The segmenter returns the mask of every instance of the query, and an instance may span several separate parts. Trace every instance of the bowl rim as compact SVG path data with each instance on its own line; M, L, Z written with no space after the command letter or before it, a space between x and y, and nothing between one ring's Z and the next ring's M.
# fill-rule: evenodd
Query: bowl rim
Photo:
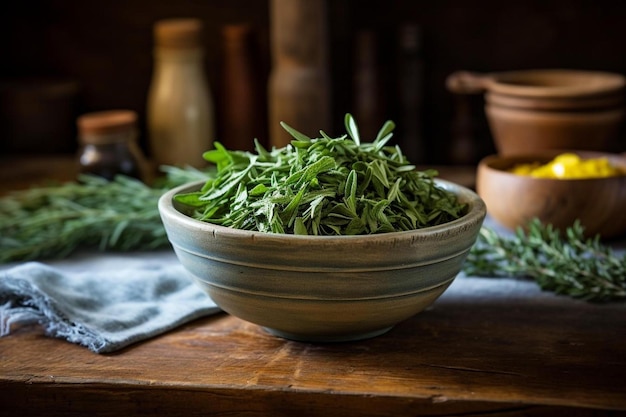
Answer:
M285 233L281 234L239 229L215 224L199 220L187 215L176 208L172 198L177 194L193 190L202 186L207 181L203 180L189 182L176 187L162 194L158 201L158 209L162 217L166 216L189 227L198 228L208 233L218 233L223 236L259 239L276 240L310 241L331 243L344 241L370 239L374 240L387 239L402 239L439 234L458 227L462 227L469 223L482 223L487 211L486 204L476 192L462 185L446 180L434 178L436 184L453 193L458 197L463 197L463 201L469 205L469 210L460 218L439 225L404 231L388 232L373 234L345 235L300 235Z
M492 73L488 81L488 91L522 97L579 98L583 96L592 96L618 92L626 88L626 77L619 73L614 72L571 69L550 68L546 69L534 69L505 71ZM578 82L569 84L564 83L547 86L527 84L522 84L518 81L533 77L537 78L565 80L577 77L588 77L593 83L582 84Z

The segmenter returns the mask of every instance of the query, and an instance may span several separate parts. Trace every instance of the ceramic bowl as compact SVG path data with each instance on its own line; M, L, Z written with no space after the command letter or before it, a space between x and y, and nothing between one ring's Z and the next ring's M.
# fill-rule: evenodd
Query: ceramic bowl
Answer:
M496 149L500 155L522 155L549 149L573 149L599 151L605 151L619 148L618 137L624 117L624 107L611 107L595 109L569 110L538 110L495 105L488 102L485 107L485 111Z
M448 88L455 93L484 93L486 116L496 149L500 155L522 155L548 149L570 149L603 151L620 150L619 137L625 114L624 99L625 77L620 74L606 72L558 69L542 69L480 74L462 71L451 74L447 81Z
M398 323L416 314L434 302L452 282L459 272L468 251L474 243L486 213L484 202L472 190L438 179L438 184L456 194L459 200L468 204L468 212L461 218L442 225L411 231L355 236L304 236L246 231L211 224L191 218L172 198L177 194L199 189L203 183L185 185L165 193L159 201L159 209L167 234L180 261L198 283L225 312L263 327L272 334L293 340L319 342L334 342L364 339L383 334Z
M526 226L531 219L535 217L562 230L570 226L578 219L585 228L586 235L591 236L599 234L604 238L611 238L623 235L626 231L626 176L586 179L555 179L537 178L514 174L507 171L517 164L537 162L546 163L562 152L556 151L546 151L541 153L513 156L503 156L491 155L480 161L477 172L476 190L485 202L490 216L499 223L511 229ZM626 156L608 153L576 151L582 158L607 156L613 165L626 169Z

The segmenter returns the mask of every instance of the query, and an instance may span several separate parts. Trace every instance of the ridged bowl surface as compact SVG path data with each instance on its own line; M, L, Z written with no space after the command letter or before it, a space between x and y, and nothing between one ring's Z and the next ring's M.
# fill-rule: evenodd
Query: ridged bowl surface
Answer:
M443 225L411 231L357 236L304 236L246 231L211 224L191 218L172 198L177 194L199 189L203 183L187 184L165 193L159 201L159 210L170 241L181 263L194 277L196 281L225 312L263 327L273 334L292 340L330 342L364 339L384 333L398 323L416 314L434 302L456 277L469 250L474 243L486 214L485 204L472 190L438 179L438 184L456 194L461 201L469 203L468 213L461 218Z

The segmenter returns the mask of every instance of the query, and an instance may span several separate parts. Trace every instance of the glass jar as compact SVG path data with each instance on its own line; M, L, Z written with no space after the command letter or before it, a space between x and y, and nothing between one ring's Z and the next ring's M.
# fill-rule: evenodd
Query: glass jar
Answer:
M78 156L79 172L99 176L112 181L119 174L143 180L142 165L143 158L136 142L137 132L137 114L130 110L113 110L90 113L80 116L77 120L80 147Z

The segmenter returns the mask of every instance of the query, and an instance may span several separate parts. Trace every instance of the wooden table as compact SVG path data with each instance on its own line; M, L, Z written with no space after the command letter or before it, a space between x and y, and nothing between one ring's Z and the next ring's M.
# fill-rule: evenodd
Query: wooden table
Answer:
M112 354L99 355L67 342L46 337L37 326L20 328L0 340L0 416L98 416L201 416L415 416L419 415L436 416L611 416L626 415L626 307L608 308L581 303L533 302L533 297L519 298L447 296L448 291L431 308L402 323L383 336L365 341L335 344L311 344L288 341L270 335L257 326L223 314L191 322L171 332Z
M0 340L0 415L67 416L201 415L292 416L415 416L419 415L586 416L626 416L626 317L572 310L546 306L538 308L530 303L477 302L441 299L430 309L401 324L383 336L366 341L336 344L311 344L288 341L270 335L257 326L223 314L195 321L154 339L127 348L115 354L99 355L67 342L46 337L36 328L24 328Z

